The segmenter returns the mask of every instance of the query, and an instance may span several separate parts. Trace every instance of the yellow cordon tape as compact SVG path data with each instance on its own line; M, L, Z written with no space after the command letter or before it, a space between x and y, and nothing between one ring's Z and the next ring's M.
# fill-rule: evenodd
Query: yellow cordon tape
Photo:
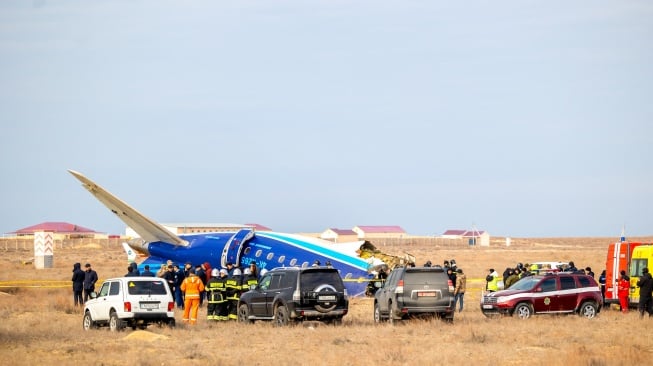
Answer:
M0 281L0 288L63 288L72 286L72 281L50 280L15 280L13 281ZM101 285L103 281L101 280L96 282L96 286Z

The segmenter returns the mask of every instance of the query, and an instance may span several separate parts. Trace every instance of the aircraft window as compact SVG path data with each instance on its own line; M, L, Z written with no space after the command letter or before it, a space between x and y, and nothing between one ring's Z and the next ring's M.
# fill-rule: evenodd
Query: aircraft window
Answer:
M256 251L255 255L256 257L260 257L262 254L262 249L261 251L260 249Z
M301 266L301 268L307 268L309 264L308 262L303 262Z
M266 258L268 259L266 260L272 260L274 256L274 252L273 254L272 252L268 254Z
M247 249L246 247L243 253L246 255L248 255L251 251L251 247L247 247Z
M297 262L297 260L298 259L295 258L291 259L291 260L289 264L291 265L289 266L295 266Z
M279 263L281 264L282 263L285 261L285 256L283 255L279 257L278 262Z
M352 278L353 274L352 276L352 273L347 273L345 277L345 279L349 279Z

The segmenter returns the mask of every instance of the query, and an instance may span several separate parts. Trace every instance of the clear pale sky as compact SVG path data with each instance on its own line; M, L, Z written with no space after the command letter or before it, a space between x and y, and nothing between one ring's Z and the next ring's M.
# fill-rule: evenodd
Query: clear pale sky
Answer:
M401 225L409 234L432 235L451 229L477 228L498 236L532 237L585 236L619 236L624 225L627 235L653 235L653 2L647 1L211 1L0 1L0 201L0 234L46 221L66 221L107 233L123 233L126 226L90 195L66 169L78 170L155 221L168 222L258 223L283 232L320 232L328 228L348 229L358 225Z

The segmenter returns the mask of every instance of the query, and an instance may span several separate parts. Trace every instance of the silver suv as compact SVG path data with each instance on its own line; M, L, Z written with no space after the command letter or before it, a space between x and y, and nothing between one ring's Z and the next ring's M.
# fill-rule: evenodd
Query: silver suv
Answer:
M441 267L400 267L392 270L382 287L376 291L374 301L374 319L376 323L388 320L392 322L410 317L423 316L437 316L452 323L454 316L454 309L453 284Z
M145 329L150 323L166 324L170 326L175 326L173 298L166 282L162 278L144 277L122 277L109 279L103 282L99 292L90 294L92 299L86 302L84 307L83 328L87 330L101 326L108 326L113 332L127 327Z

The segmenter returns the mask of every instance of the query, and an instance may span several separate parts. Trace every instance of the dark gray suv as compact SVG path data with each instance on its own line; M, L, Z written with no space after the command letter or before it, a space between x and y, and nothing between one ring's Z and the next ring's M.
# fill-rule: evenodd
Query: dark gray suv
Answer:
M374 302L374 319L376 323L389 320L391 322L417 316L436 316L448 321L453 321L454 311L453 283L441 267L400 267L392 270L382 287L375 293Z
M256 287L244 293L240 297L238 307L238 321L243 322L252 322L256 320L273 320L279 325L286 325L293 321L314 320L322 321L333 324L341 324L343 316L347 315L349 302L347 292L337 269L325 267L310 267L306 268L288 267L272 269L262 277Z

